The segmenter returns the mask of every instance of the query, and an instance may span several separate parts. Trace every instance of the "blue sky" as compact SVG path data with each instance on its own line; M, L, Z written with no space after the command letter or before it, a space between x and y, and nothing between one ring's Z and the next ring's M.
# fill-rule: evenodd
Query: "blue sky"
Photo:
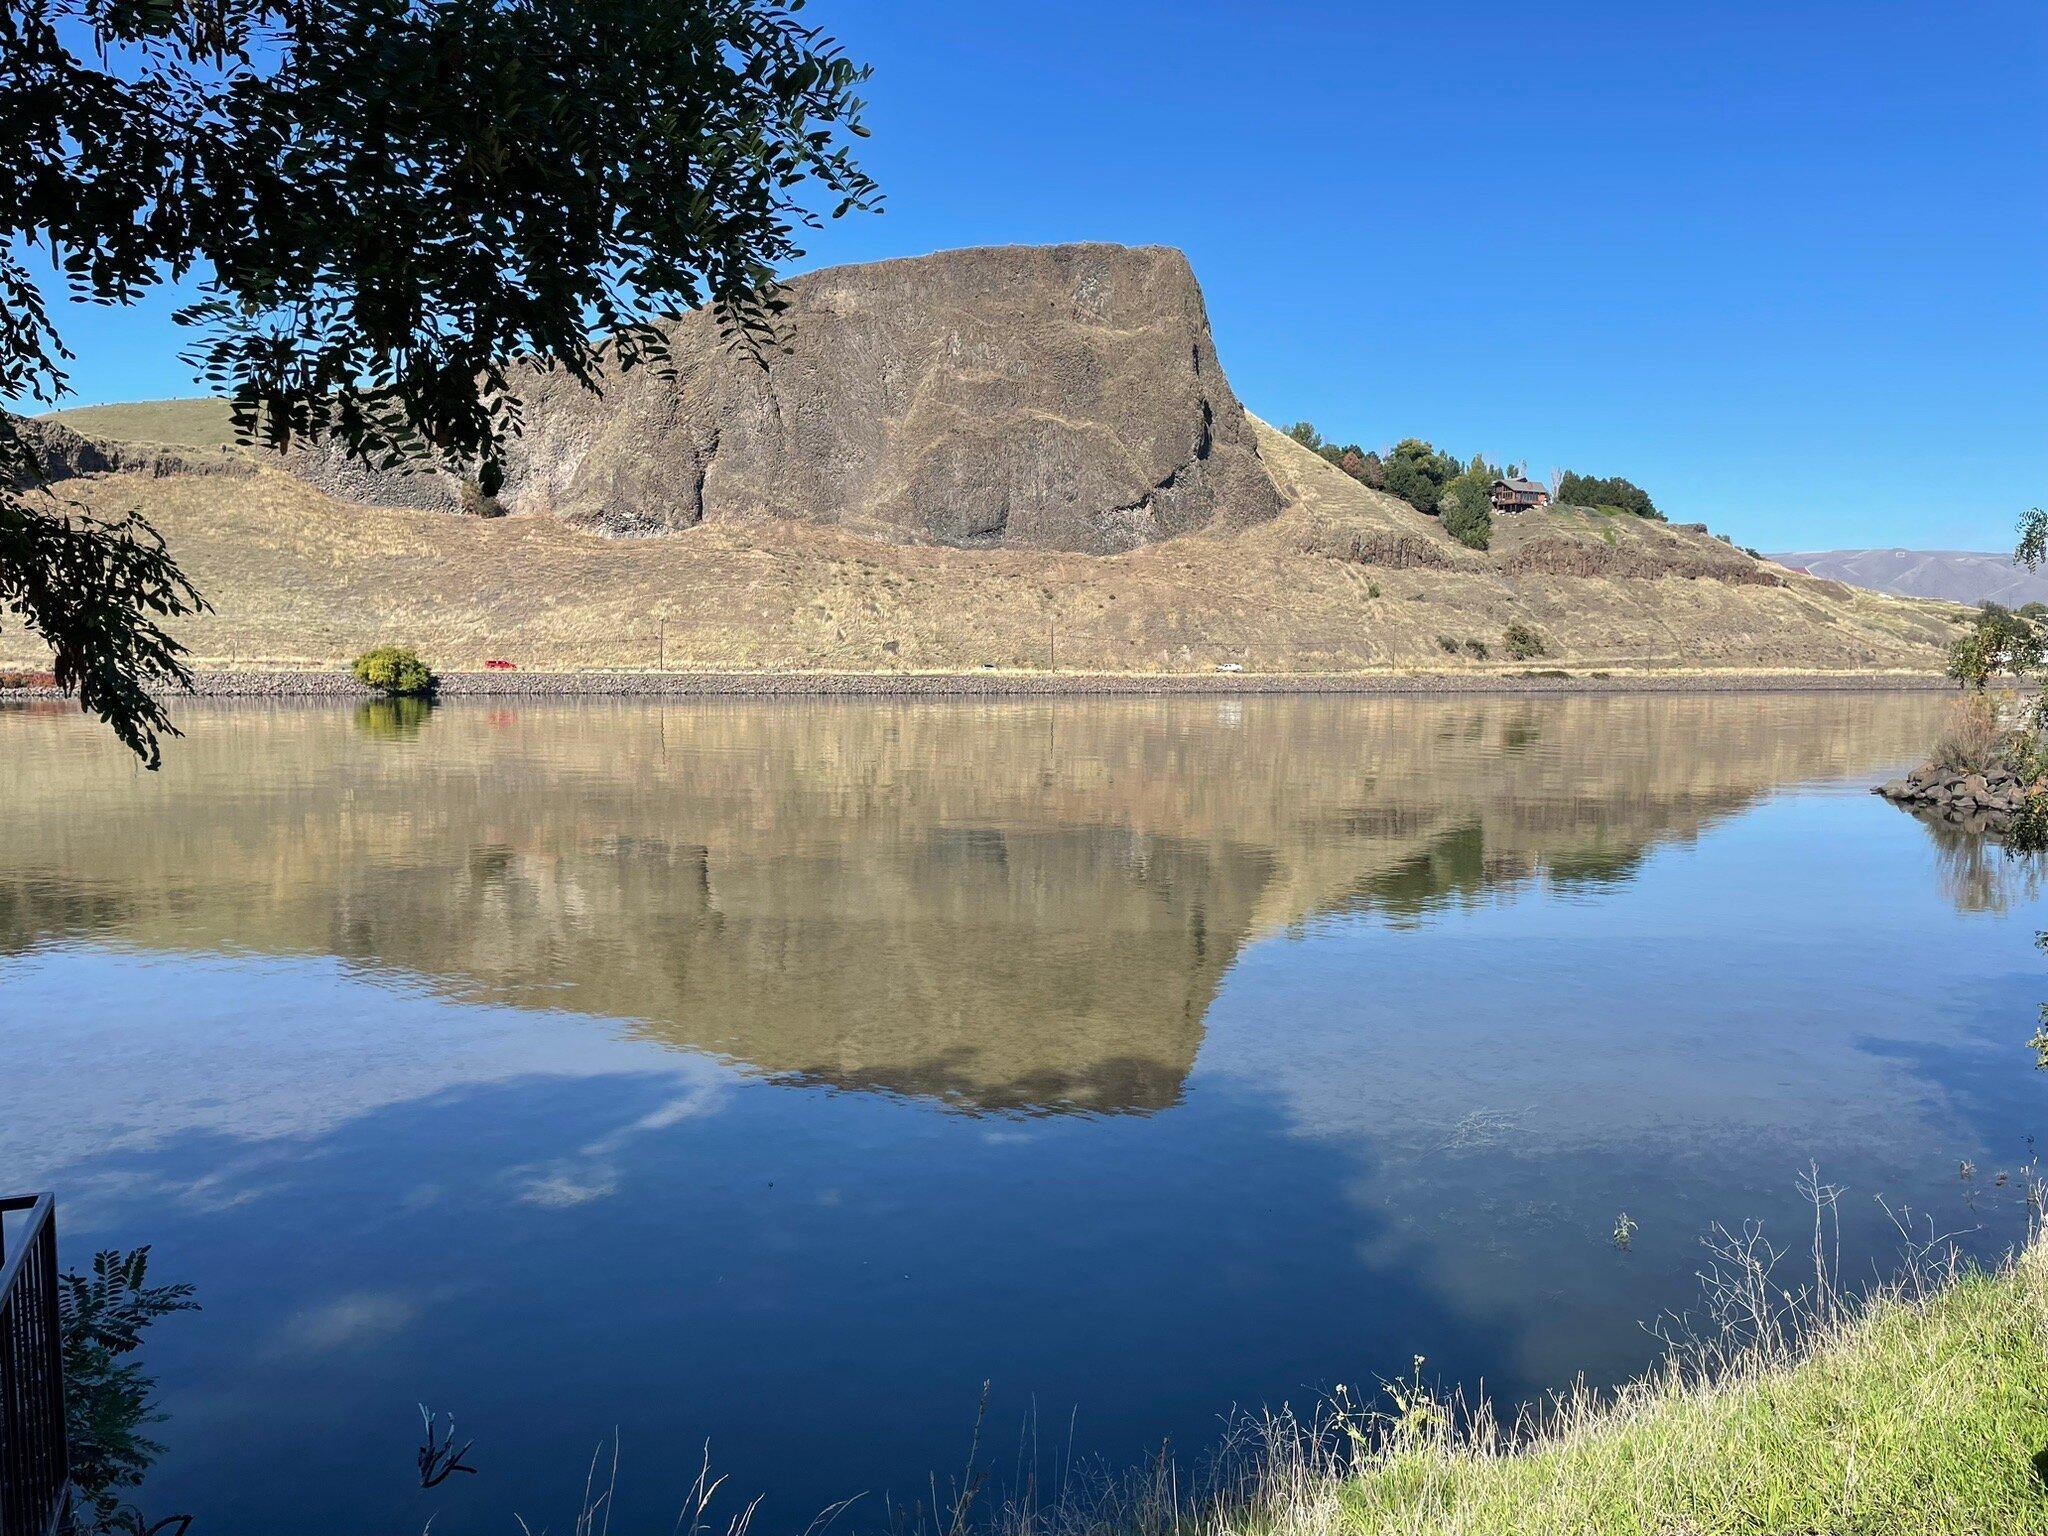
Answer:
M834 225L813 240L807 266L975 244L1093 239L1181 246L1203 282L1223 362L1246 406L1277 424L1306 416L1332 436L1373 446L1420 434L1453 451L1636 478L1676 520L1703 520L1756 547L2006 547L2018 512L2048 495L2048 7L2032 3L1232 5L1199 0L987 5L958 0L813 0L809 13L875 66L866 163L888 192L887 213ZM66 320L82 402L193 392L163 300L134 313L73 310Z

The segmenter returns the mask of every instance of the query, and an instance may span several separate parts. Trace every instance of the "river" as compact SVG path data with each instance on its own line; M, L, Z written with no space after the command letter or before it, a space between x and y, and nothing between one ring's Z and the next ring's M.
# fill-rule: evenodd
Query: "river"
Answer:
M1867 791L1924 753L1944 700L1921 693L1685 696L454 703L438 707L188 704L156 776L62 707L0 710L7 831L0 853L0 1184L57 1190L66 1259L150 1242L154 1278L193 1281L204 1311L159 1323L144 1354L167 1414L142 1507L198 1512L203 1532L500 1532L571 1524L593 1449L618 1432L618 1529L666 1529L705 1450L765 1533L799 1532L830 1501L861 1495L836 1528L875 1528L963 1470L984 1381L992 1476L1203 1454L1231 1414L1423 1371L1518 1402L1581 1373L1608 1382L1650 1360L1657 1316L1697 1305L1703 1235L1753 1218L1798 1251L1808 1239L1798 1179L1812 1166L1840 1187L1843 1262L1860 1275L1898 1251L1889 1209L1992 1252L2019 1230L2018 1185L2045 1103L2027 1040L2048 987L2035 868L1937 835ZM454 1413L479 1472L422 1492L412 1467L421 1404Z

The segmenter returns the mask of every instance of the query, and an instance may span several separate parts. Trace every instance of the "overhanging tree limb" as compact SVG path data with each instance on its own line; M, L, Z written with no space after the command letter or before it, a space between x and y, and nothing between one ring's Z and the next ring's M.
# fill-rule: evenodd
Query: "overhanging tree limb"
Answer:
M880 201L847 144L865 133L858 90L868 73L799 16L803 0L12 0L0 19L0 297L0 400L54 402L63 391L63 345L15 248L43 247L73 298L124 304L167 276L200 275L203 295L177 317L193 332L187 360L232 406L239 435L277 449L334 436L366 463L432 455L494 492L520 411L507 383L513 359L557 367L594 389L609 369L667 364L661 318L710 303L732 346L759 356L776 343L776 269L801 254L797 232ZM164 721L146 687L184 678L178 650L154 621L195 612L198 600L146 523L65 516L30 503L26 480L7 477L0 594L59 650L59 674L152 764Z

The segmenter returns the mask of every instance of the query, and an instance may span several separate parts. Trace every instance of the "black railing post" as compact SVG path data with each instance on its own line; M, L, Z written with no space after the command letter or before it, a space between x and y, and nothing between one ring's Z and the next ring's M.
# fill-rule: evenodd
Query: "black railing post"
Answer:
M69 1505L69 1472L65 1422L58 1264L53 1196L45 1195L0 1199L0 1213L27 1211L27 1218L12 1254L0 1244L0 1536L52 1536L66 1521Z

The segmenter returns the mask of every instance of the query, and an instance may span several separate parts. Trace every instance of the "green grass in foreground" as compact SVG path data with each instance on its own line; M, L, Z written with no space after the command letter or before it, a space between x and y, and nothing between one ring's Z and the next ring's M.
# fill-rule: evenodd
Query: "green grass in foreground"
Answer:
M2032 1459L2048 1445L2048 1244L2039 1240L1997 1273L1956 1271L1933 1287L1895 1290L1863 1308L1843 1308L1799 1345L1743 1346L1705 1368L1674 1362L1603 1403L1567 1397L1542 1431L1516 1449L1485 1429L1452 1435L1426 1410L1419 1425L1397 1426L1388 1450L1319 1487L1304 1482L1274 1508L1274 1532L1414 1533L1418 1536L1635 1536L1639 1533L1826 1533L1838 1536L2017 1536L2048 1531L2048 1490Z
M1995 1271L1975 1270L1911 1244L1906 1276L1862 1300L1839 1292L1817 1223L1812 1278L1786 1283L1758 1226L1709 1238L1705 1329L1673 1340L1660 1366L1614 1393L1573 1389L1508 1429L1485 1407L1440 1400L1417 1378L1389 1386L1390 1411L1370 1412L1346 1395L1307 1422L1285 1409L1239 1422L1214 1467L1189 1481L1166 1456L1107 1480L1029 1477L1006 1497L990 1492L978 1463L979 1420L965 1480L888 1516L890 1536L2048 1536L2048 1486L2034 1459L2048 1449L2048 1237L2039 1236ZM677 1527L709 1536L750 1536L755 1504L714 1522L707 1508L719 1485L706 1466ZM601 1447L573 1533L594 1536L606 1527L613 1489L602 1479ZM884 1529L845 1505L821 1514L812 1531ZM1815 1183L1816 1217L1827 1217L1839 1192ZM2029 1180L2026 1198L2039 1214L2045 1191Z

